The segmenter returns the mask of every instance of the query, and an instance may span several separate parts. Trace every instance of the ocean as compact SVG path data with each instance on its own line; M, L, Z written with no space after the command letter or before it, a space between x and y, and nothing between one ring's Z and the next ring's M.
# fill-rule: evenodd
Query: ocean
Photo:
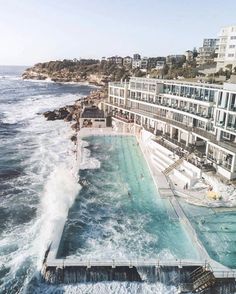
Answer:
M81 188L78 183L77 166L75 155L75 147L70 138L73 134L69 122L59 121L46 121L42 112L72 103L82 96L87 95L93 87L87 85L71 84L63 84L41 81L23 81L20 77L25 67L0 67L0 215L0 293L95 293L149 293L172 294L177 293L176 287L168 287L160 283L152 284L143 283L113 282L86 283L78 285L48 285L43 283L40 278L40 271L45 250L57 232L58 221L65 223L69 209L73 204L76 196Z

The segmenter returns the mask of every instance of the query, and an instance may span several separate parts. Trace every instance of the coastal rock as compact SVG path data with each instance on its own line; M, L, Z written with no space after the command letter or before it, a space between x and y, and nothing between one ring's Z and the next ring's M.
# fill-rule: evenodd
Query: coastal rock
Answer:
M48 111L44 113L44 115L47 119L48 120L58 120L67 119L67 117L69 122L70 120L69 115L71 115L72 116L70 112L67 108L68 107L63 107L57 110L49 111Z
M73 124L72 123L71 128L74 130L79 130L79 126L80 128L79 123L80 122L77 122Z
M72 143L73 142L76 142L77 140L77 136L75 135L74 134L71 138Z
M55 112L56 111L48 111L42 114L48 119L46 120L56 120L57 118L56 119L57 116Z
M69 121L72 121L73 117L73 115L74 114L70 113L66 116L65 121L71 122Z

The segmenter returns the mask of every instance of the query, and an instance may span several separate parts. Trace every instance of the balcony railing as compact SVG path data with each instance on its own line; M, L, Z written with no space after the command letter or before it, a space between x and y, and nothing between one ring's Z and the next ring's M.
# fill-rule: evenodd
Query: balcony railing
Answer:
M201 96L194 94L182 93L169 91L165 91L165 93L163 94L168 95L178 96L180 97L192 99L205 102L214 102L214 97L210 97L202 95Z
M185 105L185 107L180 107L173 104L165 103L161 103L158 101L149 100L141 99L132 99L136 101L146 102L151 104L163 106L168 108L178 110L186 113L191 114L198 116L202 118L210 119L211 117L207 114L204 112L197 112L196 108L195 110L188 109Z
M125 114L117 113L113 113L112 117L113 116L115 118L127 123L133 123L134 121L134 119L133 118L129 118L129 116Z
M212 133L206 130L201 129L197 127L192 127L188 125L187 124L187 123L180 122L173 119L167 118L164 116L159 115L152 112L151 112L125 106L122 108L125 109L129 111L134 114L144 115L144 116L158 120L165 122L171 125L187 131L192 132L202 137L218 146L230 151L236 153L236 144L232 142L224 141L219 141L217 140L215 135ZM108 104L119 107L122 107L117 104L113 104L108 102Z

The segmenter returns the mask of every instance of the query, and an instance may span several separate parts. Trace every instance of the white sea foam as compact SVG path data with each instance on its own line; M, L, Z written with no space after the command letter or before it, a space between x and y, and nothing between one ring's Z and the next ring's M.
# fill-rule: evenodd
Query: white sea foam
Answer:
M0 287L0 292L4 292L7 288L9 293L14 293L14 289L9 287L18 280L20 284L26 276L27 278L17 291L21 292L25 285L35 272L36 266L41 267L43 256L48 245L57 233L58 224L64 224L69 208L73 203L75 197L78 192L80 187L77 181L77 164L74 151L75 147L73 143L70 139L73 133L69 124L62 121L46 121L42 115L36 115L36 113L49 109L53 109L75 101L79 95L69 94L58 97L55 95L39 95L26 98L22 101L17 101L12 108L7 104L0 103L1 112L4 112L4 123L15 123L26 121L26 125L18 130L17 136L11 138L9 142L7 137L0 143L7 149L10 143L16 151L13 157L23 156L24 174L15 179L13 183L9 182L15 190L22 190L17 199L17 202L13 204L11 198L5 197L1 203L1 208L7 211L10 204L15 206L16 214L20 213L17 208L22 211L22 217L28 217L24 215L24 206L30 214L30 207L37 210L36 216L28 222L23 223L19 222L19 225L12 224L8 221L5 233L1 234L0 249L0 269L5 268L9 269L9 273L2 279ZM21 279L17 278L18 272L22 275Z
M29 98L19 102L10 108L8 103L4 104L1 104L1 112L3 113L4 117L2 120L3 123L15 124L16 123L31 119L34 119L36 114L42 113L48 110L50 110L64 106L67 104L72 103L79 98L79 95L69 94L65 94L59 98L54 95L40 95L29 97Z
M50 79L52 78L47 78L44 80L30 79L26 79L25 81L39 84L43 84L44 82L44 84L47 83L56 83ZM23 78L19 78L22 79L23 81Z
M51 294L61 290L63 293L68 294L119 294L139 294L137 293L144 294L154 294L152 293L161 294L175 294L179 293L176 287L170 286L166 286L160 283L155 283L147 284L149 283L125 282L99 282L94 284L92 283L83 283L79 285L67 285L60 287L55 286L47 287L42 288L44 294Z
M47 181L41 202L42 215L41 216L41 229L39 239L38 241L42 249L41 254L45 254L44 253L50 243L57 237L59 229L64 226L65 221L67 217L68 211L73 203L76 196L79 191L80 186L77 182L77 179L72 170L68 170L66 166L61 165L54 170L49 177L48 181Z
M88 142L84 141L81 140L80 143L80 147L79 145L80 151L80 160L79 169L83 170L84 169L99 169L101 164L100 161L95 158L91 157L91 153L89 149L85 148L89 146Z
M9 75L2 75L1 74L0 79L6 80L4 79L11 80L20 80L21 78L17 76Z

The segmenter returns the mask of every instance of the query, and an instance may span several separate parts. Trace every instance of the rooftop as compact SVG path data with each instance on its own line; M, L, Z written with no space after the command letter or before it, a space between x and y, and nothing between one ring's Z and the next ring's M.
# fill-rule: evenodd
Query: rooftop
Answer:
M92 105L94 106L86 106L83 110L82 114L81 115L82 118L104 118L104 112L98 108L99 107Z

